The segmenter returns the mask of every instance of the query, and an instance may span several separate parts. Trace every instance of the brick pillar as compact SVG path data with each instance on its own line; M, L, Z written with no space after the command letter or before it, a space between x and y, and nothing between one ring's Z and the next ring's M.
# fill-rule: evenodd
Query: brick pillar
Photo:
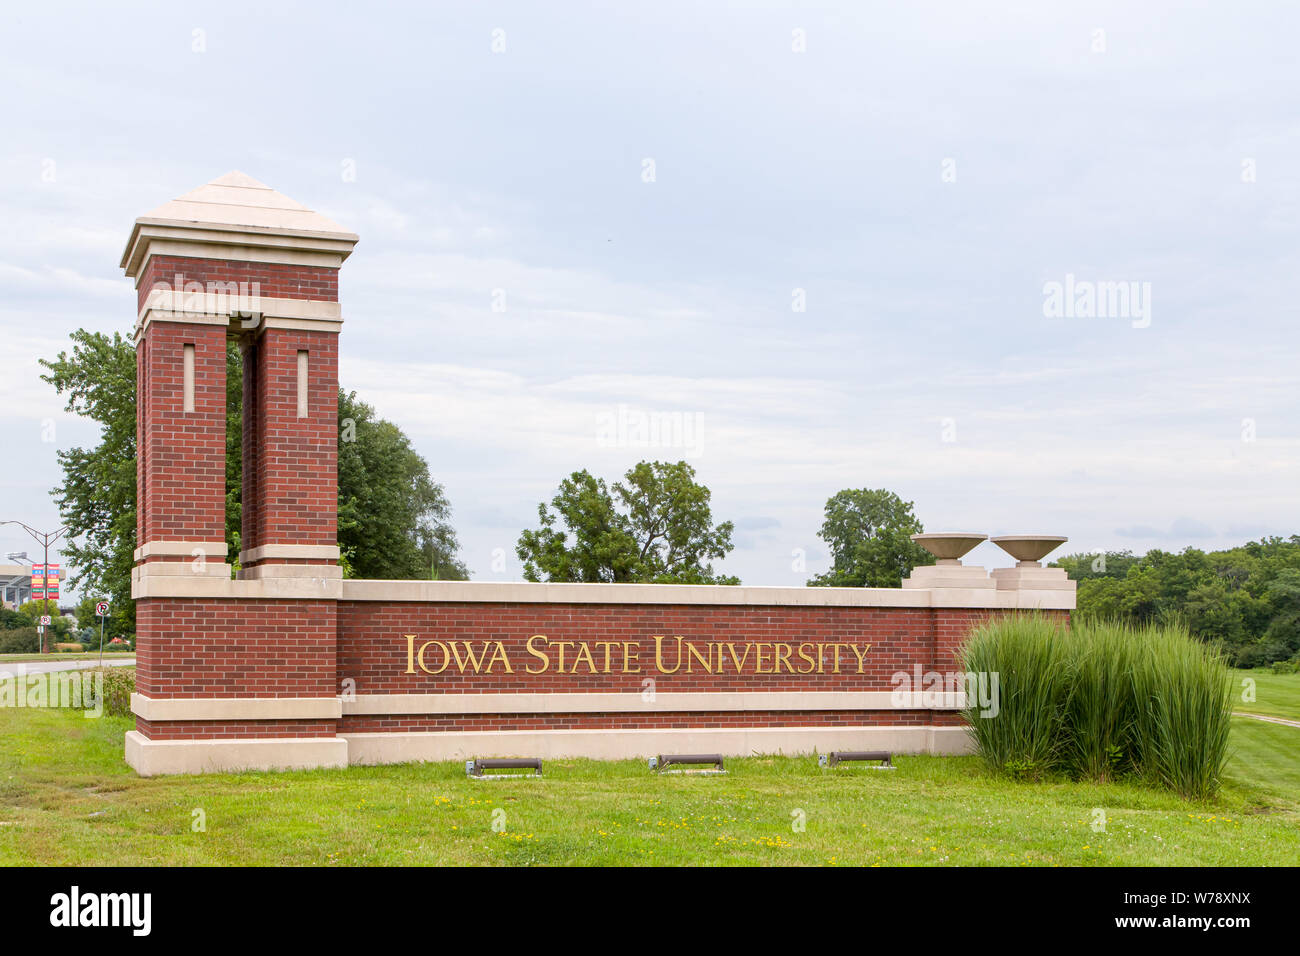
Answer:
M192 315L165 322L147 321L137 330L137 487L138 497L136 567L146 564L170 565L160 571L193 573L230 576L226 556L225 523L226 332L223 327L205 323L205 315Z
M337 542L337 333L300 328L266 327L245 344L244 454L254 465L244 471L244 509L240 574L249 577L337 574L338 555Z
M338 272L358 237L241 173L231 173L138 219L121 263L140 291L136 335L139 390L138 545L132 592L137 604L137 691L131 703L138 722L126 741L126 761L142 774L346 765L347 742L335 734L341 711L336 680L336 609L342 586L336 539ZM238 576L232 577L225 544L226 351L230 340L238 341L244 358L242 521Z

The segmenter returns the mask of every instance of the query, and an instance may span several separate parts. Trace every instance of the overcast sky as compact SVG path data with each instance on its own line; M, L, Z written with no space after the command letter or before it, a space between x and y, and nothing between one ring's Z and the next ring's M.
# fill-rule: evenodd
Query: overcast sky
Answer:
M748 584L799 584L828 565L818 530L826 497L845 487L885 487L912 501L927 530L1068 534L1067 550L1216 548L1300 530L1300 400L1297 396L1297 233L1300 216L1300 78L1294 46L1300 14L1282 5L1242 3L662 3L250 4L8 5L0 18L0 341L0 517L55 528L56 449L95 443L95 428L67 414L35 364L65 347L71 330L130 331L136 300L117 263L135 216L236 168L355 230L362 239L342 272L341 382L405 429L449 493L465 559L477 579L519 579L513 544L564 475L583 466L612 480L641 458L689 459L712 492L715 520L734 520L737 548L722 566ZM1052 309L1051 283L1077 291L1105 282L1135 283L1128 309ZM637 447L637 420L668 425L677 447ZM12 526L0 528L0 553L34 546ZM1012 562L987 544L971 556L988 567Z

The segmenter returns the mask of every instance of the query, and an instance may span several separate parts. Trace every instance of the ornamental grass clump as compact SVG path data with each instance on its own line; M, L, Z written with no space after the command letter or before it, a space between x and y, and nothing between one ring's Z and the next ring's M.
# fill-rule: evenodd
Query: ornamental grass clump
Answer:
M1201 799L1212 796L1219 788L1222 770L1227 759L1233 688L1225 661L1180 630L1154 628L1145 636L1133 678L1137 706L1134 728L1134 764L1143 778L1187 797Z
M1061 751L1063 770L1074 779L1107 782L1134 770L1134 737L1138 707L1133 682L1136 671L1138 637L1126 627L1105 623L1075 625L1068 633L1069 687L1064 716L1064 742Z
M967 672L997 674L1000 700L988 717L974 704L965 711L979 754L996 773L1035 778L1050 774L1103 783L1128 775L1193 799L1206 799L1217 791L1226 757L1232 703L1230 676L1223 658L1192 638L1182 625L1156 625L1140 628L1099 621L1077 621L1070 627L1038 614L1008 616L987 622L973 632L962 654Z
M964 649L964 667L968 674L998 674L998 704L995 716L982 717L974 701L965 713L981 755L993 770L1014 776L1036 778L1053 771L1062 761L1063 725L1069 684L1067 634L1059 624L1037 616L1007 616L977 628Z

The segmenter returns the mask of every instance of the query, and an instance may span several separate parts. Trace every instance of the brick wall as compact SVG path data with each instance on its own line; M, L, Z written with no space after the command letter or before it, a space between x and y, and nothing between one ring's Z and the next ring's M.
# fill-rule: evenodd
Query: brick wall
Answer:
M174 291L183 291L186 283L197 282L206 286L210 282L256 283L261 296L272 298L287 298L334 302L338 301L338 268L162 255L153 255L149 259L137 283L138 309L143 307L148 294L158 285ZM177 287L177 276L181 277L181 288Z
M336 695L335 608L333 601L272 601L167 599L142 599L137 602L137 691L152 698L329 697Z
M168 600L140 600L137 689L152 698L333 697L350 678L356 694L642 693L646 677L655 679L655 693L750 691L893 691L896 672L956 670L956 653L969 629L995 612L967 609L591 604L250 601ZM889 726L958 726L962 718L953 712L925 710L712 710L624 712L346 715L340 720L192 721L137 721L137 729L152 739L331 736L336 733L513 731L538 730ZM453 662L441 674L408 673L408 649L431 641L460 642L464 672ZM542 663L528 652L528 638L543 634L554 641L572 641L564 673L557 670L556 644L540 645L551 663L544 673L526 673ZM705 657L725 667L708 674L697 656L675 654L677 637L698 647L730 643L734 647ZM808 656L790 655L783 666L769 649L762 668L754 650L759 642L805 647ZM486 643L500 642L514 670L507 674L499 660L488 673ZM836 643L871 644L859 667L858 654L841 650L838 674L830 648ZM624 644L637 646L639 671L624 672ZM596 673L574 652L579 641L591 646ZM664 674L656 665L654 635L666 638L663 647ZM481 662L476 674L464 647L467 640ZM611 642L608 670L599 642ZM430 653L425 663L436 669L442 655Z
M931 668L936 620L946 622L951 612L926 609L778 606L409 603L343 602L339 606L339 677L357 680L357 693L641 692L643 679L654 678L657 692L792 691L890 691L889 676L916 663ZM576 674L557 673L554 661L544 674L526 674L524 665L542 666L527 650L528 638L540 633L552 639L579 642L638 642L640 671L623 674L621 664L611 664L611 673L591 673L584 662ZM426 641L472 642L472 649L481 653L484 641L501 642L516 672L508 675L499 663L491 673L459 673L454 663L441 674L407 673L407 634L416 635L416 648ZM759 658L753 653L744 658L745 643L776 642L811 645L808 654L817 659L816 645L837 642L872 644L860 675L853 652L840 650L840 674L833 673L833 652L823 648L821 673L791 674L788 669L811 669L795 652L779 673L759 673ZM666 637L662 653L667 670L676 662L676 636L700 644L730 642L745 661L738 674L730 650L724 648L722 673L706 673L698 660L683 650L684 663L676 673L661 673L655 666L654 634ZM765 655L766 671L776 663Z

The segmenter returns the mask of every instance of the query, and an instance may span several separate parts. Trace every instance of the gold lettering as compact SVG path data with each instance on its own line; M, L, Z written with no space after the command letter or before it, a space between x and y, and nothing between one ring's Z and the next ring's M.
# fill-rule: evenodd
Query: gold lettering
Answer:
M425 643L421 646L417 655L417 659L420 669L430 674L439 674L446 670L450 662L450 654L446 645L438 641L430 641ZM432 645L436 645L441 649L443 656L443 661L440 667L435 670L430 670L424 660L425 651Z
M471 641L459 642L465 644L466 660L462 660L456 640L449 643L460 673L464 673L466 661L471 664L475 673L479 672L483 660L486 656L486 641L482 642L483 646L479 656L475 657Z
M859 652L856 645L852 644L847 645L851 651L855 654L858 664L857 673L862 675L864 667L864 659L871 646L869 643L863 646L861 652Z
M752 653L754 660L753 673L766 675L827 673L840 674L850 658L842 656L842 649L849 650L858 675L866 673L866 658L873 645L834 641L809 641L798 643L767 641L743 642L739 651L735 642L695 642L678 635L671 637L677 650L671 667L665 657L666 635L651 635L655 643L655 668L662 675L681 672L684 660L686 673L695 673L696 664L706 674L724 674L728 656L737 674L744 674ZM639 641L560 641L538 633L527 640L526 649L531 660L523 669L530 676L548 672L554 662L556 673L576 674L583 663L588 674L612 674L616 655L622 654L621 673L629 674L641 673ZM516 673L503 641L474 641L427 641L417 646L417 635L406 634L406 673L442 674L454 661L459 673L493 673L498 662L506 674ZM427 661L426 656L435 646L442 654L441 662ZM553 661L547 649L555 647L557 654Z
M525 667L525 672L529 674L538 674L546 672L549 669L550 663L548 655L543 651L536 650L533 643L539 640L545 642L549 639L543 634L531 636L526 644L526 648L529 653L542 662L542 668L534 670L530 664Z
M737 673L742 673L745 665L752 649L752 645L748 644L744 645L744 653L741 657L737 658L734 643L729 642L726 646L730 654Z
M679 636L674 638L677 644L677 654L676 663L672 670L666 669L663 662L662 651L662 645L665 637L660 635L655 635L653 638L655 642L655 657L656 667L659 672L668 674L673 673L680 669L681 663L681 646L682 638Z
M495 641L493 655L489 661L486 669L488 673L492 673L492 668L496 661L500 660L504 667L504 672L508 674L513 674L514 672L504 645L501 641Z
M572 669L572 673L576 673L577 665L585 659L590 674L596 674L597 670L591 654L590 648L586 642L583 642L578 645L579 651L575 657Z

